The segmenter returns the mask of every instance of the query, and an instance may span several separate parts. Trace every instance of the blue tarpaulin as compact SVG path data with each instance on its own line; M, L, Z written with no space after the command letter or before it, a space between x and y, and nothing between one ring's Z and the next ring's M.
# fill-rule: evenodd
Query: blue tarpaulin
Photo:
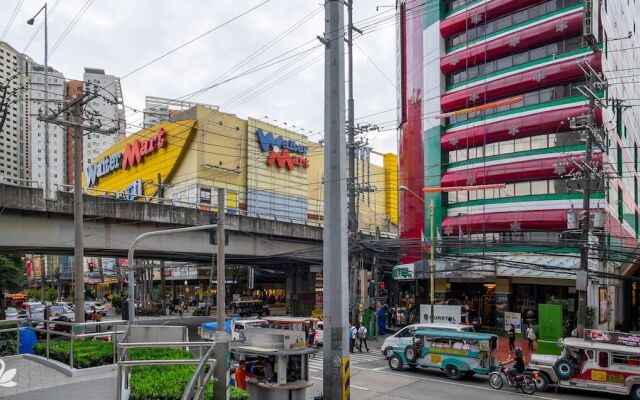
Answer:
M217 321L213 321L213 322L202 323L201 326L203 329L210 330L214 331L217 330ZM225 322L225 331L230 332L231 332L231 330L232 322L240 319L239 317L235 317L231 319L227 319Z

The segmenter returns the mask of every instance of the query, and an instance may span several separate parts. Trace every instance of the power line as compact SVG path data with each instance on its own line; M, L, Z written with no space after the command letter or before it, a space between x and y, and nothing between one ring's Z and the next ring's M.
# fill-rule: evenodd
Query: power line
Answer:
M25 0L19 0L14 9L4 30L3 31L1 37L0 35L0 40L4 40L8 33L24 1Z
M56 41L49 52L49 56L53 55L53 54L61 44L85 13L90 7L95 0L87 0L85 4L81 8Z

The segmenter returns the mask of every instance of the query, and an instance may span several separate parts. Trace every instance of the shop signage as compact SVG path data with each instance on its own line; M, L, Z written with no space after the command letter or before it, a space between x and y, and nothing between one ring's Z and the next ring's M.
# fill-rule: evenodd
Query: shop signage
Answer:
M308 146L301 145L290 139L285 139L281 136L275 137L272 132L265 132L259 127L256 132L261 149L264 152L270 151L267 160L267 165L272 166L276 165L280 168L286 168L291 171L296 167L309 168L309 159L303 156L308 153ZM290 153L296 153L301 155L294 155Z
M392 274L392 278L396 280L413 280L416 278L414 273L415 267L413 263L409 264L404 264L393 267Z
M514 325L516 334L517 333L522 333L522 317L520 313L514 312L504 312L505 330L508 331L511 327L512 323Z
M273 149L286 150L304 155L308 152L308 146L301 145L290 139L284 139L281 135L276 138L272 132L265 133L261 128L257 128L256 132L262 151L265 152Z
M445 323L460 324L462 320L462 306L450 305L434 305L434 323ZM431 323L431 304L420 304L420 323Z
M109 174L119 169L126 170L144 161L144 157L166 146L166 132L162 127L155 135L150 138L141 141L136 139L126 144L125 151L111 155L108 155L95 163L88 166L85 172L88 188L97 185L99 178Z
M272 167L275 163L280 168L286 168L290 170L293 170L295 166L306 168L310 167L309 166L309 159L305 157L295 156L291 155L287 149L277 152L275 150L271 150L267 160L267 164Z
M128 201L129 200L134 200L139 197L143 196L143 184L141 179L137 179L125 189L125 195Z
M640 347L640 335L617 332L590 329L586 329L584 337L587 341L601 342L603 343Z

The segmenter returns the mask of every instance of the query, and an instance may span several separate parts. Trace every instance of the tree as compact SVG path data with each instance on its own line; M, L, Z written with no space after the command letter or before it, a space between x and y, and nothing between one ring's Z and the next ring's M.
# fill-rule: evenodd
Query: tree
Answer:
M14 254L0 254L0 309L3 314L6 304L4 297L5 292L21 289L24 281L24 269L19 256Z

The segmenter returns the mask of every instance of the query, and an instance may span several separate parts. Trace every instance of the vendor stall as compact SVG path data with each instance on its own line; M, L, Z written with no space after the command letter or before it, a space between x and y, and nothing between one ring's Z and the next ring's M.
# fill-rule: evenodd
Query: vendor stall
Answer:
M247 375L247 391L251 398L270 400L290 399L295 400L304 400L306 396L306 388L313 384L309 383L308 362L309 354L318 350L305 347L304 332L265 328L250 329L244 331L245 341L239 346L232 349L238 358L245 361L245 368Z

